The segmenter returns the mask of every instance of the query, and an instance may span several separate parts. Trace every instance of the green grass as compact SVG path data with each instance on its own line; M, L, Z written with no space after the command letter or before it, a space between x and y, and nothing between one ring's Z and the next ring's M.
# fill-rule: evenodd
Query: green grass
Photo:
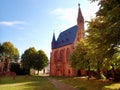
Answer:
M35 76L31 76L27 78L24 77L26 76L17 76L15 80L11 80L13 79L9 77L0 78L0 90L57 90L54 85L51 84L45 77ZM53 78L57 79L62 82L72 85L74 87L79 89L80 90L120 90L120 82L116 83L110 82L106 81L108 82L105 81L97 80L90 79L92 80L87 80L86 78L74 77L53 77Z
M13 79L9 77L0 78L0 90L58 90L54 87L55 86L51 84L45 77L35 76L30 76L27 78L24 77L26 76L17 76L15 80L11 80Z
M62 82L72 85L74 87L79 89L80 90L120 90L120 82L116 83L115 83L108 81L97 80L93 79L87 80L86 78L74 77L53 77L55 78Z

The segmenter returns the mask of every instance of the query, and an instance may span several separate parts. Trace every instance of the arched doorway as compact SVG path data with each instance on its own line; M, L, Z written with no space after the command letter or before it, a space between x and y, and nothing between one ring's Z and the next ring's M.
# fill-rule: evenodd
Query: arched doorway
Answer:
M77 72L77 76L81 76L81 70L78 70Z
M62 70L58 69L57 70L57 76L62 76Z

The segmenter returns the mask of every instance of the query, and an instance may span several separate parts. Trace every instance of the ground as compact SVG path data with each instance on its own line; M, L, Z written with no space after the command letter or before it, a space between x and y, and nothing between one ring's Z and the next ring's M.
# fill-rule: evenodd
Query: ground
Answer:
M26 78L25 76L17 76L15 80L14 80L10 77L8 77L0 78L0 90L120 90L120 82L114 83L110 81L106 80L99 80L93 79L87 80L87 78L77 77L57 77L41 76L43 77L39 76L30 76Z
M80 90L68 84L62 82L52 77L47 77L48 80L54 85L55 85L55 87L59 90Z

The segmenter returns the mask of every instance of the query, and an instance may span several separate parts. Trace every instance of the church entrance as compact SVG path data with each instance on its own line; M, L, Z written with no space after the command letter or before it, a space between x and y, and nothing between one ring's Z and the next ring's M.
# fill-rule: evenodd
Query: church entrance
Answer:
M62 70L58 69L57 72L57 76L62 76Z
M77 72L77 76L81 76L81 70L78 70Z

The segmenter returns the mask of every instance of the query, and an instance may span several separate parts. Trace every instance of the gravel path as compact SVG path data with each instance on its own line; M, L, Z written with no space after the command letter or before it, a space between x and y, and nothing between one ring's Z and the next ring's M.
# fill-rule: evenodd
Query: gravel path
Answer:
M69 85L59 81L60 80L55 79L51 77L46 77L54 86L55 84L55 87L59 90L80 90L78 89L77 89Z

